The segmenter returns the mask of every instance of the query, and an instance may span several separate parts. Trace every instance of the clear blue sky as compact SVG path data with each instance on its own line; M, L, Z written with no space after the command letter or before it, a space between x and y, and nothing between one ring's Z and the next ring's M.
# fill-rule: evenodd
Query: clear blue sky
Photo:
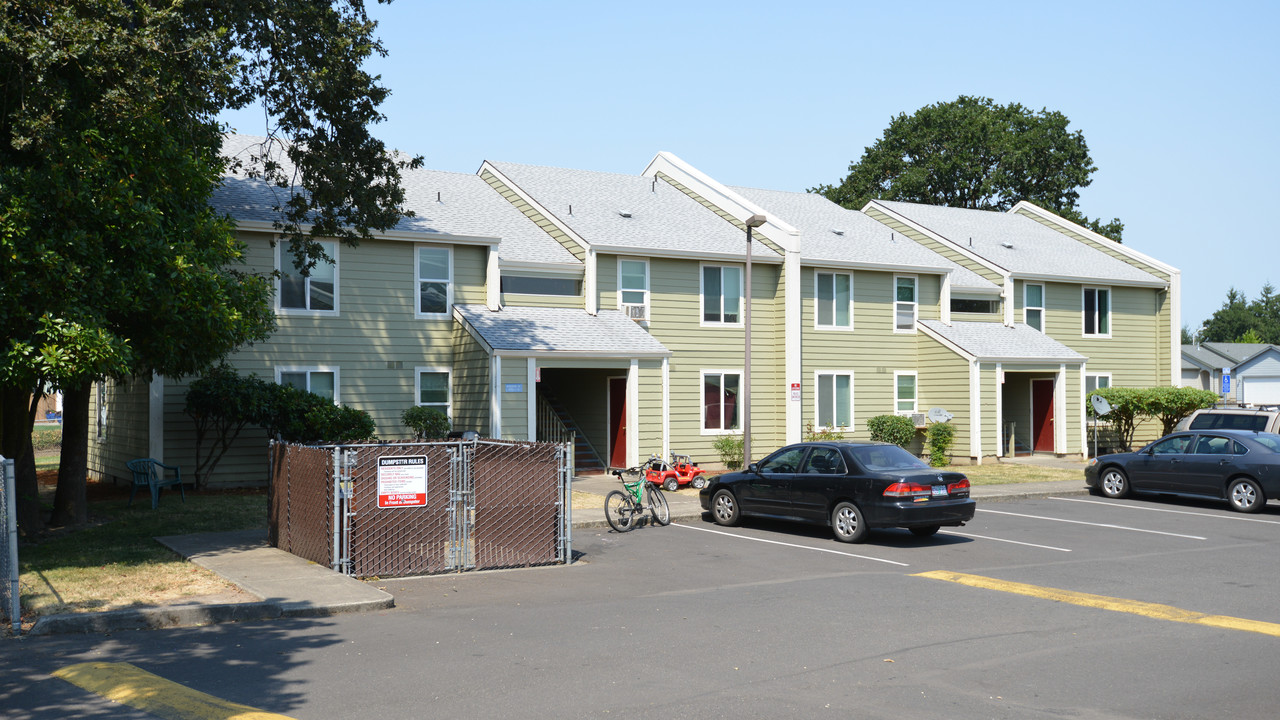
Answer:
M966 94L1063 112L1084 135L1098 170L1081 194L1080 209L1090 217L1122 219L1126 244L1183 270L1183 323L1194 329L1221 305L1232 285L1254 299L1265 282L1280 284L1280 234L1270 212L1280 198L1280 2L1069 3L740 2L430 2L401 0L388 7L369 2L389 55L369 66L394 93L383 107L388 120L373 131L394 148L423 155L432 169L474 173L485 159L638 174L657 151L671 151L727 184L796 191L839 180L896 114ZM262 134L260 112L224 116L241 133Z

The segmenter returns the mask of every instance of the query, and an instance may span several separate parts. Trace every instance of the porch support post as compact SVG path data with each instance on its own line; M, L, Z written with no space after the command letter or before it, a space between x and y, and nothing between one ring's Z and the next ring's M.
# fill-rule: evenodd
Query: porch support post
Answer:
M1080 433L1080 445L1082 457L1086 459L1090 457L1088 418L1085 399L1086 391L1086 373L1087 363L1079 366L1079 395L1081 402L1079 417Z
M1055 454L1061 455L1066 454L1067 431L1065 426L1068 416L1066 412L1066 364L1062 363L1059 368L1055 385L1055 410L1054 417L1062 419L1055 421L1054 435L1055 447Z
M535 357L528 357L527 362L527 379L526 383L527 393L527 436L530 441L538 441L537 431L536 398L536 361Z
M975 359L970 363L969 374L970 425L970 454L975 464L982 464L982 426L981 415L982 411L981 394L981 368L979 360Z
M498 251L496 246L490 246L488 250L486 272L486 305L489 311L496 312L500 310L500 283L501 277Z
M156 374L149 384L148 409L148 456L164 463L164 397L165 385L163 376Z
M639 365L638 360L633 358L630 362L627 378L626 395L626 439L627 463L628 467L633 467L639 464L638 397L638 387Z
M785 375L784 402L785 442L789 444L801 442L803 426L803 402L791 400L790 386L794 383L801 383L803 388L802 367L802 317L800 252L794 250L786 250L784 257L784 357Z
M490 438L501 438L502 426L501 409L502 365L500 356L494 355L491 358L490 397Z
M1005 450L1004 446L1005 440L1003 426L1003 393L1004 375L1002 363L996 363L995 368L995 404L996 420L995 424L996 438L996 458L1005 457Z
M662 454L664 458L668 457L671 451L670 442L670 374L669 357L663 357L662 362Z
M597 256L594 249L588 249L584 261L584 283L585 309L588 314L594 316L598 314L599 307L598 286Z

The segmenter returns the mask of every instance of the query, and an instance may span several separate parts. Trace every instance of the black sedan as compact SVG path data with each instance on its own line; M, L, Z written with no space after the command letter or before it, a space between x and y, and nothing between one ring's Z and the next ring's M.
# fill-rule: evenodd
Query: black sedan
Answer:
M922 538L935 534L941 526L961 526L976 514L969 481L962 473L937 471L899 446L880 443L813 442L786 446L743 471L714 476L700 492L700 503L716 523L727 526L736 525L743 516L756 516L830 525L837 539L844 542L863 542L871 528L905 527Z
M1225 499L1233 510L1249 513L1261 512L1268 497L1280 497L1280 434L1230 430L1176 432L1164 437L1135 452L1104 455L1090 460L1085 470L1086 484L1095 491L1112 498L1123 498L1137 491Z

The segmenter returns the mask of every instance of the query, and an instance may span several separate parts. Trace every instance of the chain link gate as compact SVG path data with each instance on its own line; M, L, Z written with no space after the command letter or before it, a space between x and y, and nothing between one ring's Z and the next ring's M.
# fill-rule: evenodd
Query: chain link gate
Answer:
M313 447L273 444L272 542L278 547L347 574L362 577L385 577L567 563L571 557L571 447L561 444L488 441L457 441L434 443L383 443L374 445ZM402 494L379 487L392 484L384 474L411 480Z
M6 619L11 623L13 634L18 635L21 627L20 602L20 570L18 560L18 548L15 482L16 478L14 461L0 456L0 620Z

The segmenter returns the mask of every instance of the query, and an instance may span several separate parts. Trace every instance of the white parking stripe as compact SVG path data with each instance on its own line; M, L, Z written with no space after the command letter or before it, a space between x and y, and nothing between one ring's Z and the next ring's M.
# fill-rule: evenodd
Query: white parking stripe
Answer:
M952 535L988 540L1045 549L1066 552L1071 552L1070 549L1024 542L973 534L954 531L942 531L941 534Z
M1139 505L1126 504L1113 501L1088 500L1075 498L1051 497L1047 499L1071 502L1088 503L1121 508L1190 515L1240 521L1280 525L1280 521L1249 517L1236 514L1228 514L1185 511Z
M904 567L910 567L907 563L900 562L828 549L802 545L746 536L728 532L714 530L703 527L685 525L673 522L672 527L679 527L732 537L765 543L835 554L855 558L891 564Z
M1153 534L1200 540L1206 540L1206 537L1157 531L1110 524L1095 523L1073 520L992 510L984 508L978 508L978 512L983 512L1050 521L1084 525Z

